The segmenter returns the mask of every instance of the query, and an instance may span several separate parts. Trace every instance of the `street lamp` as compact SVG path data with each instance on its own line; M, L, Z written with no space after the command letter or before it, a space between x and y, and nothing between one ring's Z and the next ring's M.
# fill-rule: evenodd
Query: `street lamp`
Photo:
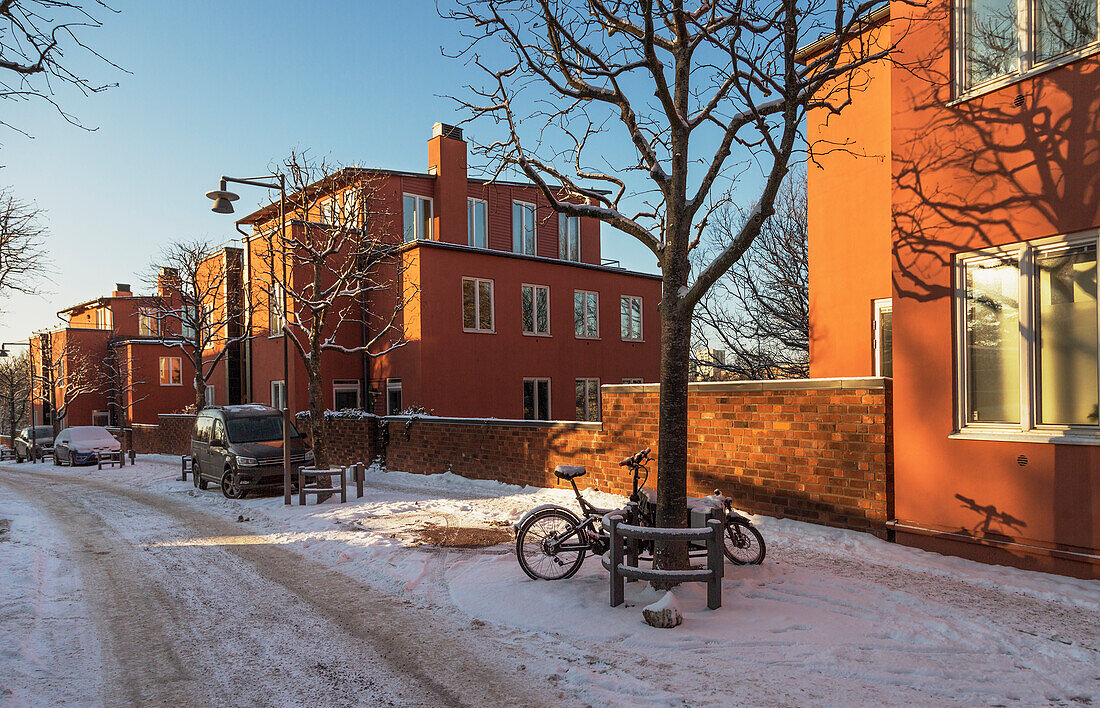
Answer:
M290 389L289 382L289 366L286 295L286 249L285 245L286 233L286 193L285 176L280 173L253 178L236 178L221 176L218 189L206 193L207 197L214 201L212 212L231 215L234 211L232 202L239 199L239 195L227 190L227 183L241 184L267 189L278 189L280 193L280 237L283 241L282 256L282 320L284 385L281 414L283 439L284 505L291 505L291 474L290 451L290 423L288 407Z
M30 374L28 378L29 387L28 392L28 401L30 405L31 457L32 463L36 461L36 429L34 417L34 378L33 363L28 355L28 364L30 368ZM27 346L29 351L31 346L29 342L6 342L0 344L0 358L5 358L9 356L6 346ZM15 442L14 437L11 441L13 452L15 448Z

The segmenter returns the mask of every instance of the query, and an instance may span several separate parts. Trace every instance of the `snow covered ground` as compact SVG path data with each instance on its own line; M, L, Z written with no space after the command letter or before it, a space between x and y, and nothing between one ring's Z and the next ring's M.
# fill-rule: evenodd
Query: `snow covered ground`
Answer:
M258 542L285 545L377 590L444 613L462 613L496 645L511 646L526 663L532 680L544 681L590 705L726 705L733 701L754 705L1100 705L1100 583L979 564L889 544L868 535L767 517L755 519L768 542L768 557L761 567L727 567L722 609L706 610L704 585L682 586L676 592L685 620L676 630L656 630L642 623L641 608L660 596L639 584L628 584L626 607L609 608L606 572L591 558L573 579L551 583L530 581L519 568L510 542L482 548L440 548L423 542L457 528L480 528L490 535L538 504L554 502L575 506L571 491L525 488L446 475L425 476L369 470L365 497L342 505L334 498L320 505L284 507L281 496L233 501L178 481L178 458L147 456L123 470L65 469L65 473L128 485L239 522L248 535L181 538L164 544L211 545ZM87 640L80 622L79 578L66 577L49 560L50 529L33 512L0 495L0 519L12 519L13 537L30 531L44 540L33 548L0 541L0 625L5 636L36 632L52 635L29 646ZM52 660L6 639L0 647L0 675L50 670ZM585 492L591 501L604 507L623 503L620 497ZM0 473L18 472L20 466L4 463Z

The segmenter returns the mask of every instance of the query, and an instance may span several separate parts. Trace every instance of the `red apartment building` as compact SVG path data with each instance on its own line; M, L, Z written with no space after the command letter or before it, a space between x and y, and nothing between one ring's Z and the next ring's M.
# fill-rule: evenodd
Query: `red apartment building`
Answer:
M157 413L178 412L194 402L193 371L189 359L175 342L179 338L178 323L162 321L154 315L153 296L135 296L128 285L118 284L112 294L75 305L57 313L63 325L33 334L29 342L35 389L33 412L35 424L54 424L59 428L77 425L115 425L135 423L157 424ZM162 296L171 297L171 293L162 285Z
M1066 4L1012 0L983 3L934 1L924 4L892 2L874 15L864 37L873 46L890 47L894 62L879 62L862 72L852 105L838 116L812 110L807 123L810 143L847 144L848 150L821 151L808 169L812 377L884 375L893 377L894 531L899 542L947 553L1088 577L1100 577L1100 360L1098 356L1097 243L1100 220L1100 64L1096 0ZM832 45L827 37L802 51L807 58Z
M468 177L466 145L458 128L437 123L428 145L428 172L420 173L353 168L358 177L371 180L369 213L385 215L365 225L372 239L392 247L401 264L398 288L410 298L398 316L405 344L379 357L330 351L323 354L325 408L370 408L378 414L414 409L445 416L577 420L599 419L599 385L657 381L659 366L659 277L607 265L602 258L598 220L560 217L534 185ZM228 392L239 388L241 400L279 405L288 390L290 411L307 410L306 373L301 359L291 347L289 382L284 381L278 310L268 303L270 258L265 256L267 235L278 228L277 204L243 217L238 223L254 229L246 240L243 276L251 301L244 326L250 333L237 371L220 363L212 379L216 403L236 403ZM394 293L374 293L359 305L380 321L393 309ZM358 324L334 331L335 342L349 348L361 345L372 334ZM298 265L287 279L307 277ZM348 199L347 192L331 198Z

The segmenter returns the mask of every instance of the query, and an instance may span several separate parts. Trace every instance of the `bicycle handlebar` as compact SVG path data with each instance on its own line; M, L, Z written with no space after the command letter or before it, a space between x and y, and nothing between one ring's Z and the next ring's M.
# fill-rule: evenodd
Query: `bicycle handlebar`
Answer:
M624 458L619 462L619 466L635 466L649 459L649 455L651 448L647 447L630 457Z

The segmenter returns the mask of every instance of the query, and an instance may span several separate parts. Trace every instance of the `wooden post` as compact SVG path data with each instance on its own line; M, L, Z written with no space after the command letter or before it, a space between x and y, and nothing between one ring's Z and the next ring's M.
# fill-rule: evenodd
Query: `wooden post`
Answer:
M356 492L357 498L362 498L364 494L364 486L365 470L363 462L360 462L355 465L356 487Z
M347 499L347 494L346 473L347 469L346 466L340 466L341 492L341 503L346 503Z
M187 455L181 455L181 476L178 481L186 481L187 477Z
M614 608L624 603L624 578L619 572L619 567L623 559L623 540L618 533L617 525L621 522L621 517L612 514L609 520L611 525L610 534L611 545L610 552L610 604Z
M306 479L305 469L299 468L298 472L299 494L299 506L305 506L306 502L306 493L305 489Z
M724 572L724 563L722 551L723 543L722 536L724 523L716 519L710 519L707 523L711 530L711 533L707 540L707 562L710 573L708 580L707 604L709 609L717 609L721 607L722 601L722 580Z

